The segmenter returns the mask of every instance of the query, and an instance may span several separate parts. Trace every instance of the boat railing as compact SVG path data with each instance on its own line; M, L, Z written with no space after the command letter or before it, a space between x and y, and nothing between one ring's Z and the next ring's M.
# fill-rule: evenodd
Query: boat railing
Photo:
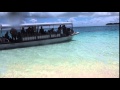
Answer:
M26 36L22 37L22 41L29 41L36 40L45 39L54 38L61 37L61 35L59 34L51 34L49 35L42 35L30 36Z

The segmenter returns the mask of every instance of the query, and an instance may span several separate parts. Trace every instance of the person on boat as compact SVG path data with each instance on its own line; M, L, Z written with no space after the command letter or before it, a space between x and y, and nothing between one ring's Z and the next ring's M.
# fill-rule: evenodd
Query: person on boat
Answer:
M0 43L9 43L9 40L6 38L1 38L0 41Z
M43 34L44 34L44 30L41 25L40 33Z
M31 27L30 29L31 31L31 35L34 35L34 31L35 33L34 28L35 27Z
M5 38L9 39L8 30L5 35Z
M30 35L31 31L31 28L29 26L27 30L26 28L26 31L27 35Z
M70 34L70 28L67 28L66 31L66 36L69 36Z
M44 34L47 34L47 31L44 31Z
M54 28L52 28L51 31L51 33L54 33Z
M54 28L50 29L52 30L48 30L49 34L53 34L54 32Z
M10 30L11 37L12 35L12 41L14 38L16 42L17 32L17 30L13 28Z
M57 31L60 35L61 33L61 28L62 30L61 24L58 28L58 31Z
M74 32L73 28L72 30L71 28L71 34L75 33Z
M22 27L21 34L25 35L25 32L24 27Z
M33 30L34 35L37 31L36 26L34 26L33 29Z
M2 43L2 39L0 37L0 43Z
M66 26L64 24L62 27L63 31L63 35L67 36L66 35L67 31L66 29Z
M22 41L22 37L20 32L19 31L17 35L18 41Z

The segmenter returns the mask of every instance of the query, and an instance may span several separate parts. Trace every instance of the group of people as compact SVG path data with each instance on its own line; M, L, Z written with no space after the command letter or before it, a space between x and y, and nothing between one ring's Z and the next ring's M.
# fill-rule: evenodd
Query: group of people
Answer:
M57 32L64 36L67 36L73 33L74 31L69 28L68 27L67 29L65 25L61 26L61 24L58 28L58 31Z
M42 27L42 25L39 31L36 31L36 28L32 27L27 27L29 28L25 30L24 27L22 28L20 32L19 32L14 28L13 28L10 30L11 38L9 37L8 32L8 30L6 33L4 37L11 41L21 41L23 36L28 36L37 35L41 34L39 35L52 34L61 34L61 36L67 36L71 34L72 32L73 34L73 30L69 29L71 28L66 28L66 26L64 25L60 26L62 25L59 26L57 31L55 31L53 27L51 30L45 31Z
M13 28L10 30L11 38L10 37L8 31L6 32L4 38L5 38L12 42L15 41L15 42L18 41L22 40L22 38L20 32L17 32L17 30Z
M22 28L21 33L23 35L34 35L35 31L34 27L27 27L29 28L25 30L23 26Z

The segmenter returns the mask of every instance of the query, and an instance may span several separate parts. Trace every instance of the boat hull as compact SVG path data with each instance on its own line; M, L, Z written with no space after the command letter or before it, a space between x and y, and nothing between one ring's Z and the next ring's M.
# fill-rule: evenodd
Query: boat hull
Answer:
M20 43L14 43L4 44L0 44L0 50L9 49L17 48L26 47L34 46L39 45L43 45L50 44L63 42L72 40L73 35L65 37L54 38L52 39L39 40L35 41L22 42Z

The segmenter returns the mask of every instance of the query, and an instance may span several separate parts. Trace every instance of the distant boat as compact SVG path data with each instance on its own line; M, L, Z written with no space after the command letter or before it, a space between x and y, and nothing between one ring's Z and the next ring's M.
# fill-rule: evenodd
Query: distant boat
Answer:
M79 34L79 32L74 32L73 27L73 23L69 22L60 22L58 23L39 23L25 24L21 24L19 27L21 28L20 32L16 32L19 30L15 30L15 28L13 26L9 25L1 25L1 31L0 33L2 36L2 32L3 30L2 29L7 28L11 28L11 37L8 36L8 32L7 31L5 35L0 37L0 50L7 49L17 48L26 47L40 45L55 43L63 42L72 40L73 36ZM43 26L47 26L49 27L51 26L56 27L58 28L57 31L54 31L54 28L49 28L49 30L48 31L44 31ZM59 28L57 26L59 25ZM26 28L28 29L25 29Z

